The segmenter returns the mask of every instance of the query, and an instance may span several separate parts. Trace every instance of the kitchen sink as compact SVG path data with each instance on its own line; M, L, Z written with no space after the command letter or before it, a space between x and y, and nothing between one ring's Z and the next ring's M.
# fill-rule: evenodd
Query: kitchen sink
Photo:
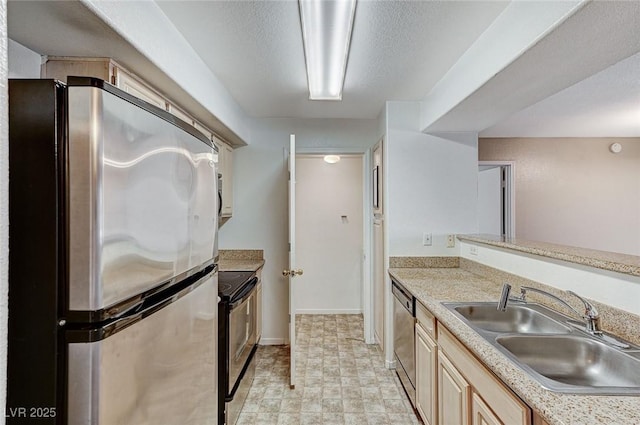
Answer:
M517 360L548 380L542 384L550 389L569 392L592 392L587 390L593 388L596 393L640 393L640 361L626 354L620 350L607 345L593 338L589 338L582 335L511 335L497 337L496 342L514 356Z
M471 304L467 303L463 305L454 306L454 310L467 320L470 324L476 327L490 332L509 333L569 333L572 329L549 317L549 312L544 312L545 308L538 305L518 305L510 306L504 311L497 311L497 303L477 303Z
M511 303L504 312L497 309L498 302L474 302L450 303L444 302L444 306L544 387L552 391L576 394L611 395L640 395L640 347L631 344L617 347L605 342L610 341L625 342L605 334L601 336L591 334L583 330L584 326L569 317L544 306L533 303Z

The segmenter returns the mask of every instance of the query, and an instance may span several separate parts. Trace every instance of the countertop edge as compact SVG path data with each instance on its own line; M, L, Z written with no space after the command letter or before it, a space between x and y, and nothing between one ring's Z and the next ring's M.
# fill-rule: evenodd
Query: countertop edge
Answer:
M514 239L506 239L502 237L489 235L456 235L460 241L478 243L496 247L509 249L521 252L560 260L610 271L636 276L640 276L640 257L627 254L621 254L590 249L566 246L548 243Z

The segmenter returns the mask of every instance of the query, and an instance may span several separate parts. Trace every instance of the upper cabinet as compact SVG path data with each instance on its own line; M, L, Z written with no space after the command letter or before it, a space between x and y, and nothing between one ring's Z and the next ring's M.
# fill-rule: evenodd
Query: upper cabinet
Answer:
M68 76L85 76L98 78L108 82L126 92L166 111L199 130L207 139L212 141L218 148L218 171L222 176L222 206L221 213L223 218L227 219L231 217L233 212L233 193L232 189L233 163L233 148L230 144L216 136L211 130L197 121L180 107L165 97L153 87L109 58L48 57L46 62L42 64L41 73L41 78L52 78L66 82Z
M115 72L115 86L130 94L164 110L167 110L168 105L166 100L159 94L149 87L147 85L130 74L123 72L117 68L114 68Z
M211 132L204 127L199 128L194 124L196 124L192 117L173 104L169 103L167 107L168 112L187 123L194 126L199 130L206 136L208 140L211 140Z
M213 140L218 147L219 151L219 171L222 175L222 208L221 213L223 218L231 217L233 212L233 149L228 145L218 139L214 135Z

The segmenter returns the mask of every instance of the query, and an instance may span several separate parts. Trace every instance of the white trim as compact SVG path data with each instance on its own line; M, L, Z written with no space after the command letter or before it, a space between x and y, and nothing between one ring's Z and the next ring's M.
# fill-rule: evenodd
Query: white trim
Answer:
M305 315L322 314L326 315L337 314L362 314L362 309L298 309L296 311L296 315Z
M372 243L372 227L373 223L371 214L372 196L372 182L370 176L373 159L371 147L364 153L363 160L363 206L363 254L362 271L362 296L361 303L363 316L364 340L366 344L375 344L374 329L373 304L373 289L372 258L373 254Z
M478 166L495 166L506 167L507 172L506 179L509 214L506 218L507 222L508 233L506 236L510 238L516 238L516 227L515 223L516 211L516 204L515 199L516 195L515 186L515 161L510 161L492 160L490 161L478 161Z
M264 338L264 337L259 341L259 345L265 345L263 346L272 345L286 345L286 342L284 338Z

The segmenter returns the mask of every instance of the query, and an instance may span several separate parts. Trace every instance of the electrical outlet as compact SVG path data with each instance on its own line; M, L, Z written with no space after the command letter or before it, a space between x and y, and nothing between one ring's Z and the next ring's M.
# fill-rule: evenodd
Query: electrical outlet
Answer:
M432 244L432 234L430 233L425 233L427 232L423 233L423 246L431 246Z
M469 250L470 255L474 255L477 256L478 254L478 248L475 246L471 246L470 245Z
M448 235L447 236L447 248L451 248L455 247L455 236L454 234L450 234Z

